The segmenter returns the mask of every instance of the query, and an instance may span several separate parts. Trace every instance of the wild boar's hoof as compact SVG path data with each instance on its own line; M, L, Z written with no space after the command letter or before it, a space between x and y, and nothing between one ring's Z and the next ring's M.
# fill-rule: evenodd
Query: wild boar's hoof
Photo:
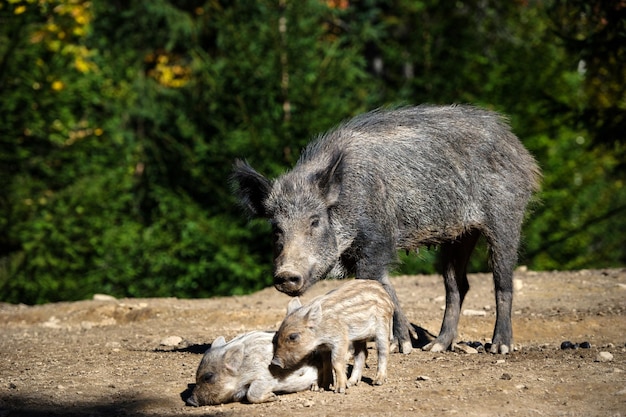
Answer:
M412 343L409 339L408 341L403 341L400 345L400 352L404 354L410 354L412 350Z
M505 344L492 344L488 347L487 351L493 354L508 354L512 350L510 346Z
M443 344L438 342L436 340L434 341L429 343L422 348L424 351L428 351L436 353L438 352L442 352L446 351L448 347Z
M413 348L411 340L407 340L400 342L399 342L397 338L394 338L392 342L390 344L390 352L398 352L404 354L409 354L411 353Z

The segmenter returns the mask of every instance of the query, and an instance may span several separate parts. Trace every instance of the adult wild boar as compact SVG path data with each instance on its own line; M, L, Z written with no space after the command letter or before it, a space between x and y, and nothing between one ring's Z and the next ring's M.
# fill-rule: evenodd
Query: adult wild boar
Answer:
M292 170L271 181L240 160L235 161L233 177L239 199L251 214L268 218L273 226L275 253L274 285L278 290L293 296L300 295L310 286L326 276L353 273L359 278L380 281L394 301L394 335L402 352L409 353L412 347L409 333L410 323L402 312L388 275L388 269L396 261L398 249L415 250L424 245L440 245L446 294L446 308L440 334L425 349L442 351L450 347L455 337L462 303L469 288L466 271L469 258L480 235L484 235L488 243L495 287L497 314L490 352L508 353L512 347L511 311L513 274L525 211L533 192L539 188L540 171L534 159L511 131L503 117L493 112L467 105L445 106L422 105L391 110L377 110L358 116L316 139L306 147Z

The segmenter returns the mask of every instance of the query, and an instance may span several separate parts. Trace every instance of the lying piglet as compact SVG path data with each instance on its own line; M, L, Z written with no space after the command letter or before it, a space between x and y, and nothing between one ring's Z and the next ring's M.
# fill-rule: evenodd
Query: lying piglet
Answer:
M386 378L387 359L392 331L394 306L393 301L380 283L370 280L352 280L322 296L313 299L308 305L302 306L297 298L293 299L289 306L287 315L276 334L275 341L273 364L285 369L289 369L299 364L301 360L315 351L330 350L332 366L335 373L335 392L343 393L348 386L357 384L360 380L367 355L366 341L374 339L378 354L378 367L374 385L382 385ZM351 341L354 346L354 364L350 380L347 382L346 367L346 357Z
M196 383L191 396L186 400L187 405L195 406L212 405L230 402L247 401L251 403L258 403L276 400L276 393L288 393L306 390L317 387L318 381L318 367L314 356L305 358L288 370L271 365L273 350L272 341L276 332L253 331L236 337L227 343L223 337L218 337L204 355L196 372Z

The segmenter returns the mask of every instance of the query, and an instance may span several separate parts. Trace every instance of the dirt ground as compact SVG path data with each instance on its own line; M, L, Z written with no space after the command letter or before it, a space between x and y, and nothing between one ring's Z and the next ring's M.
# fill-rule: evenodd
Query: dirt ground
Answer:
M290 298L271 288L247 296L196 300L144 299L93 300L32 306L0 304L0 416L184 416L402 416L406 415L511 416L626 416L626 269L567 272L516 271L513 323L516 350L507 356L458 352L432 353L416 349L410 354L391 354L386 385L372 386L376 354L371 349L363 381L344 395L327 392L303 392L280 396L277 402L254 405L240 403L196 408L185 406L183 399L188 393L203 352L219 334L229 338L249 330L276 330ZM405 276L392 279L409 320L432 335L438 332L443 314L444 290L440 276ZM495 315L493 288L490 274L473 274L459 329L458 341L487 341L492 334ZM340 284L337 280L318 283L303 298L303 302ZM559 349L563 341L592 344L589 349ZM599 358L600 351L610 353L613 358Z

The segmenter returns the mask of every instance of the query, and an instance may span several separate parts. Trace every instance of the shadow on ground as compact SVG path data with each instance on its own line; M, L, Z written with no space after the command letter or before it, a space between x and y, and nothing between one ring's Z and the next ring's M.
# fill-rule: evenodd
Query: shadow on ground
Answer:
M161 403L161 399L155 398L135 398L119 400L104 398L82 403L71 399L69 404L58 404L54 405L46 404L49 400L26 395L12 395L8 397L0 397L0 417L42 417L47 416L72 417L85 416L96 417L127 416L133 417L155 416L166 417L181 416L181 411L174 411L169 414L155 413L154 407ZM234 414L227 410L205 413L203 417L228 417Z

